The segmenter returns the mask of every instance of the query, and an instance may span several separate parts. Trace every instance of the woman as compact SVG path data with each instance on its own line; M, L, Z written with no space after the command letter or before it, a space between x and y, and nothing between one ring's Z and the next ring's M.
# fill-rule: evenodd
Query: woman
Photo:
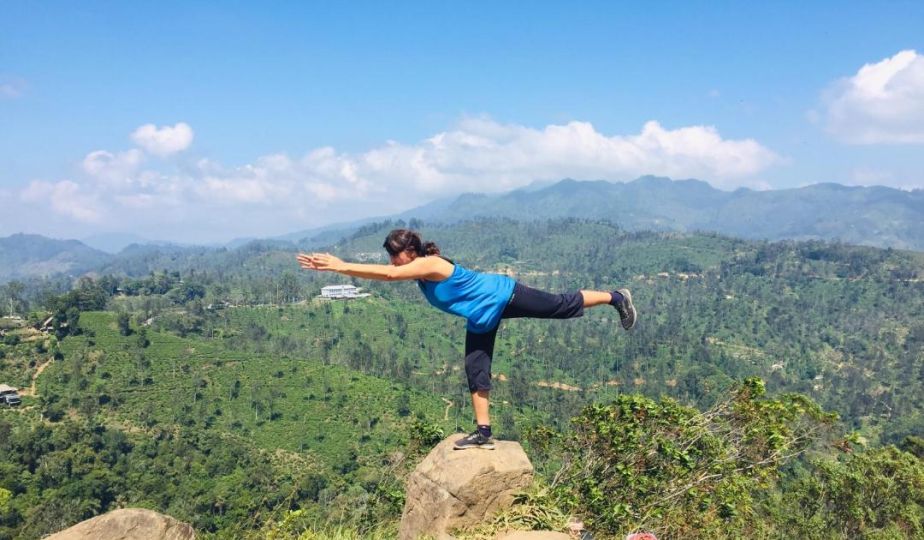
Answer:
M440 310L466 318L465 366L477 427L473 433L455 443L455 449L494 449L489 416L489 394L491 387L491 363L497 330L502 319L523 317L557 319L581 317L585 308L608 305L615 307L624 329L630 330L636 322L636 313L629 290L621 289L611 292L583 290L564 294L553 294L528 287L504 275L473 272L441 256L439 248L432 242L423 243L416 231L397 229L390 232L383 245L390 257L390 265L347 263L330 254L299 254L296 258L303 269L330 271L354 277L387 281L415 280L428 301Z

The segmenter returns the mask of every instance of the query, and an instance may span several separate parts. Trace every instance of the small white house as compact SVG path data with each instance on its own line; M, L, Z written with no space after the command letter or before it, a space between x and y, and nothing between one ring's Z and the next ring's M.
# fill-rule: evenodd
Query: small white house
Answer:
M346 298L361 298L369 295L360 293L361 288L351 285L331 285L321 288L321 298L339 299Z

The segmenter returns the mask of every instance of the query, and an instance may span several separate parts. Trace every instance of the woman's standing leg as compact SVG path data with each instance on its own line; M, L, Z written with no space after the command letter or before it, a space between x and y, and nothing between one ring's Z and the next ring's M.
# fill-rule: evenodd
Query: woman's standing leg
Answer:
M490 426L489 407L489 390L477 390L471 393L472 403L477 425L482 426Z
M470 448L493 449L495 444L492 438L489 410L489 396L491 388L491 366L497 329L484 334L478 334L468 331L466 335L465 354L465 369L477 426L477 431L455 443L455 449L466 449Z

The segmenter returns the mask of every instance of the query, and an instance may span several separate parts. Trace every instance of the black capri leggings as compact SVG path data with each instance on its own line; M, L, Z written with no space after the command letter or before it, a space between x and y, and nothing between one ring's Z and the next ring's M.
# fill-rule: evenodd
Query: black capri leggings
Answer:
M502 314L502 319L517 318L566 319L580 317L584 314L583 295L578 291L561 294L554 294L531 288L516 282L511 299ZM465 346L465 368L470 391L491 390L491 363L498 326L483 335L467 331Z

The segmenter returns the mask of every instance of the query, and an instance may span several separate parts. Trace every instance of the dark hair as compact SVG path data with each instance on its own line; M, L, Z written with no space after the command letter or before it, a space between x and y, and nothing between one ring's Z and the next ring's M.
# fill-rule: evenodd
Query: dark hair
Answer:
M413 251L419 256L440 255L440 248L433 242L422 242L419 234L414 231L407 229L395 229L390 232L386 238L383 246L390 256L394 256L406 251Z

